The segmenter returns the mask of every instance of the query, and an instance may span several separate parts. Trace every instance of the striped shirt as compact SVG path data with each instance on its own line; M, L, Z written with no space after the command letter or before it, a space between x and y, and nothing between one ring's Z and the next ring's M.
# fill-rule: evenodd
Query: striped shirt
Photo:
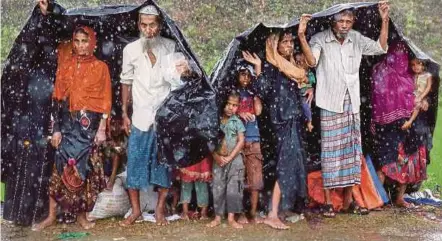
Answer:
M343 114L344 100L347 89L350 95L352 105L353 113L359 113L360 107L360 88L359 71L362 55L376 55L385 54L387 51L382 48L379 41L375 41L366 37L354 30L350 30L347 37L342 44L336 38L331 29L313 35L310 41L312 52L316 60L317 69L316 70L317 79L316 94L316 105L321 108L330 111Z

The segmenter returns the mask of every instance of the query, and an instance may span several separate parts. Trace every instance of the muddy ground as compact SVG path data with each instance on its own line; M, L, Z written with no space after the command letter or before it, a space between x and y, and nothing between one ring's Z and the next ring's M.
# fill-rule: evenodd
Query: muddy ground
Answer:
M194 241L205 240L249 240L253 241L264 240L387 240L391 241L426 240L442 240L442 208L425 207L411 211L397 208L387 208L382 211L373 211L367 216L361 216L345 214L339 214L335 219L324 219L318 214L307 214L305 219L290 225L290 229L286 231L274 230L262 224L256 225L248 225L242 230L235 230L224 224L211 230L204 226L209 221L180 221L172 222L168 227L159 227L154 224L145 222L136 224L132 227L122 228L117 225L120 218L99 220L93 230L88 231L89 235L75 240L180 240L190 240ZM60 224L48 228L40 233L32 232L29 228L17 227L2 221L1 230L1 240L56 240L59 234L65 232L84 232L77 224Z

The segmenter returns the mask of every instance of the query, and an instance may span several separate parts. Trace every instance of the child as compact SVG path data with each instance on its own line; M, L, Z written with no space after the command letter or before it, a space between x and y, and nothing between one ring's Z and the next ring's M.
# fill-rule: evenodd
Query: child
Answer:
M214 163L213 166L213 193L214 207L216 216L214 220L207 225L207 227L214 227L221 224L221 219L226 209L228 214L228 224L234 228L244 228L241 224L237 223L235 219L235 213L242 213L242 207L244 172L244 164L240 153L244 145L244 136L245 128L242 122L236 115L239 106L240 98L239 93L233 92L228 96L227 103L224 105L221 120L220 128L224 136L221 141L221 145L213 154Z
M309 132L311 132L314 126L312 124L312 120L311 103L308 102L306 97L306 91L311 88L312 88L312 86L316 81L314 74L311 71L306 63L305 57L303 53L298 53L295 55L295 59L297 66L302 68L306 70L307 75L306 76L306 80L302 83L298 85L299 90L300 88L301 96L303 96L303 104L302 106L305 117L306 115L307 121L307 128Z
M125 157L127 141L126 135L122 129L122 121L118 119L109 119L107 132L108 139L105 143L104 148L104 156L106 160L111 160L111 163L106 163L111 167L110 176L108 170L107 172L105 167L105 173L109 178L106 187L107 190L112 190L120 165Z
M249 85L251 80L254 75L253 67L245 63L243 64L239 64L237 68L237 76L240 98L240 105L238 111L238 115L242 120L246 128L245 135L244 162L246 169L246 187L250 194L251 208L249 213L253 223L256 223L258 217L256 215L259 197L259 191L263 188L262 157L260 146L260 135L257 122L256 117L260 115L262 110L262 104L260 99L249 90ZM243 224L248 223L247 217L243 216L238 221Z
M181 218L185 220L189 220L189 204L191 200L193 187L195 187L197 202L198 207L201 208L201 213L200 220L208 219L207 213L209 201L208 186L208 182L210 182L211 178L212 161L210 157L206 157L200 162L192 166L185 168L180 168L181 190L181 194L180 201L183 206L183 210ZM193 217L197 218L194 214Z
M425 66L423 61L416 58L411 60L411 68L415 76L415 89L414 93L415 97L415 106L411 118L403 124L402 129L405 130L409 129L414 121L417 117L421 109L424 109L424 102L427 102L426 98L431 89L432 85L432 79L431 74L425 71Z

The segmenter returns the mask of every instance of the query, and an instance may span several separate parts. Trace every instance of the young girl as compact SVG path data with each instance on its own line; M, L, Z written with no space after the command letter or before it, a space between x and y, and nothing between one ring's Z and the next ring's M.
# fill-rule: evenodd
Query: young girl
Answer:
M424 107L424 103L428 104L426 98L431 89L432 85L432 79L431 74L425 71L425 66L423 61L419 59L415 58L411 62L411 67L413 72L415 76L415 88L414 92L415 98L415 107L413 111L412 115L409 120L404 123L402 127L403 130L409 129L414 121L417 117L421 109L425 109Z
M186 220L190 220L189 213L189 204L191 200L193 187L195 187L197 202L198 207L201 208L201 214L200 219L204 220L208 218L207 213L209 201L208 184L211 180L211 174L212 162L211 157L206 157L200 162L196 164L189 167L180 169L181 191L180 203L183 205L182 219ZM195 215L192 215L192 218L199 218Z
M244 175L244 166L242 157L240 154L243 148L245 140L244 132L245 128L241 120L236 115L239 106L240 96L234 91L228 96L227 103L224 105L220 128L224 136L221 141L221 145L213 155L214 162L213 167L213 193L214 207L216 216L214 220L207 225L207 227L214 227L221 224L221 219L224 213L227 209L228 217L228 222L231 227L236 228L242 228L244 227L235 220L235 213L241 213L243 208L242 204Z
M105 175L109 178L106 185L106 190L112 190L116 179L117 174L121 171L123 162L125 162L126 156L127 137L121 127L123 122L120 119L110 118L108 120L108 127L107 132L108 140L105 142L104 147L105 167L111 167L109 168L105 168Z

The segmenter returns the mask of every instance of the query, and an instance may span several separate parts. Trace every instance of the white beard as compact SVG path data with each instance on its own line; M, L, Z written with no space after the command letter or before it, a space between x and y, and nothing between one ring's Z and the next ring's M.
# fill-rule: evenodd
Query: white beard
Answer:
M153 49L160 45L160 40L159 35L156 36L152 38L149 38L145 37L141 32L140 34L140 38L143 48L144 51L146 51L150 49Z

